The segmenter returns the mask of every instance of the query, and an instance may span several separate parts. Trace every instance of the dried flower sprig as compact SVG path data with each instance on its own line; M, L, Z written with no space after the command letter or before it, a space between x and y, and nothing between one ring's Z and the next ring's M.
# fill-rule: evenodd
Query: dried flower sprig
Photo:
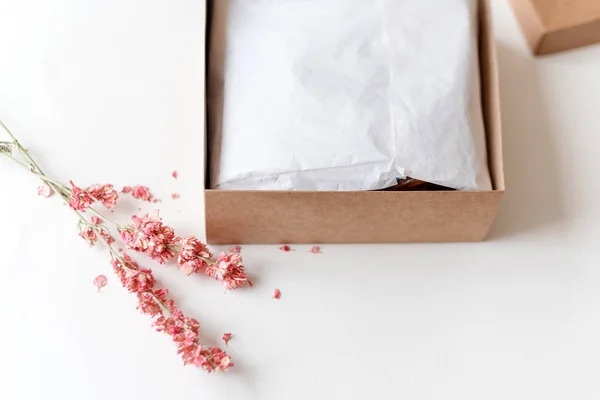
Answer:
M230 254L222 253L215 260L207 246L192 235L181 238L175 235L173 228L163 224L158 209L141 217L133 215L131 224L122 226L104 217L105 220L114 224L129 249L146 254L163 265L171 259L177 257L178 267L188 275L195 273L203 273L221 282L226 289L235 289L252 284L244 270L242 258L239 254ZM10 149L9 144L18 148L25 159L30 163L29 167L6 152L2 153L34 173L65 199L73 210L83 213L90 211L97 216L101 216L92 206L98 202L108 209L116 207L119 196L112 184L96 184L83 189L70 181L71 188L47 177L15 138L13 142L2 142L7 144L6 148ZM111 244L115 241L106 226L102 225L99 231L80 223L79 228L79 235L92 246L97 242L97 235L102 235ZM134 197L149 201L153 199L148 188L143 186L124 187L123 193L132 193Z
M122 256L114 253L112 264L115 272L125 288L138 296L138 309L153 319L153 324L159 332L164 332L170 335L178 348L178 352L182 357L185 365L192 364L209 372L218 371L225 371L233 365L229 356L220 348L203 346L200 342L198 333L199 325L197 320L185 316L175 305L173 300L167 299L168 291L164 289L154 289L156 281L151 270L142 268L126 254Z
M147 254L151 258L163 264L176 257L178 268L188 275L195 273L203 273L219 281L228 289L234 289L242 287L247 283L251 285L243 266L241 255L237 253L227 254L223 252L217 259L213 259L213 255L205 244L192 235L188 235L182 238L175 235L174 229L164 224L157 209L143 216L132 216L130 225L119 226L118 229L122 239L131 250Z
M227 371L233 364L229 356L220 348L204 346L200 342L198 331L200 326L197 320L185 316L167 296L169 292L165 289L155 289L156 281L151 270L140 268L138 264L126 254L121 255L112 246L114 239L104 221L107 221L115 225L130 248L146 253L159 262L163 262L178 255L178 266L187 273L203 271L207 275L222 281L225 286L231 289L243 286L248 281L239 254L227 255L223 252L217 260L212 260L212 254L203 243L192 236L188 236L183 239L175 236L172 229L162 224L157 212L141 217L134 217L134 228L121 226L102 216L91 207L98 202L108 209L116 207L119 196L111 184L95 185L82 189L71 182L69 187L48 177L4 124L0 120L0 125L10 137L11 141L0 141L0 155L5 156L34 174L50 188L37 191L48 198L54 192L67 202L78 218L79 235L92 246L99 241L108 249L114 271L126 289L138 296L138 309L153 319L153 325L158 331L167 333L177 345L178 351L185 364L192 364L209 372L218 371ZM134 196L152 198L147 188L142 189L138 188ZM99 289L106 284L106 278L102 274L93 281ZM87 210L94 214L88 221L83 215ZM16 155L17 150L21 159Z

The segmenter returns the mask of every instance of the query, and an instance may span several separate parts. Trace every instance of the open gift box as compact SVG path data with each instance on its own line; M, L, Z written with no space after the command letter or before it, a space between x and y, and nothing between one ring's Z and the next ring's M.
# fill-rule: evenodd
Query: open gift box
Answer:
M491 14L488 0L479 0L479 45L482 100L482 110L486 133L488 162L494 190L473 192L461 191L417 191L413 192L377 191L283 191L217 190L210 189L207 170L205 184L205 202L206 236L209 244L332 243L456 242L478 241L484 238L492 225L504 191L504 183L498 74L492 30ZM212 14L209 0L207 31L208 43L225 40L225 38L211 36L222 21L211 19ZM206 126L219 121L212 121L207 111ZM207 73L211 74L210 61L207 65ZM208 152L205 158L210 159Z

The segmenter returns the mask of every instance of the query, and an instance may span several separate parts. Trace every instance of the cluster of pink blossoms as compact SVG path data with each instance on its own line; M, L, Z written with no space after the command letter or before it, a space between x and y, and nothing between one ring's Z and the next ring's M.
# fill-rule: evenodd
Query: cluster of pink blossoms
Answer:
M132 216L132 224L124 227L119 227L119 231L122 239L130 249L146 254L161 264L165 264L167 261L175 256L175 252L173 246L176 237L173 229L163 224L158 209L142 217Z
M162 223L158 209L141 217L133 215L131 225L118 228L122 239L130 249L146 254L163 265L177 256L178 267L188 275L202 272L222 282L227 289L241 288L248 280L243 267L240 254L227 255L223 252L217 260L213 260L213 255L205 244L192 235L181 238L176 236L174 230ZM199 342L198 332L199 324L197 320L184 316L167 297L168 291L164 289L154 290L156 282L151 270L142 268L125 253L111 262L115 272L124 287L138 297L138 309L153 318L153 325L159 331L169 334L178 347L178 352L182 357L185 364L191 364L209 371L225 371L233 365L228 355L220 348L203 346ZM71 182L69 204L74 210L83 212L98 201L108 208L115 207L118 196L112 185L93 185L85 189L81 189ZM91 216L89 224L81 220L79 233L92 247L102 236L109 246L115 241L99 217ZM147 201L155 201L149 190L145 186L124 187L123 193L131 193L133 197Z
M93 204L96 202L100 202L105 207L109 209L115 207L119 196L112 184L96 184L84 189L78 187L70 180L71 187L70 191L69 206L75 210L83 212Z
M132 197L136 199L139 199L143 201L152 202L156 203L158 200L154 198L149 188L145 186L138 185L136 186L124 186L122 189L122 193L131 193Z
M247 275L244 271L241 254L238 253L228 254L223 251L214 263L208 265L204 271L204 274L224 283L222 284L228 289L236 289L242 287L247 283L252 287L252 283L248 279Z
M191 364L204 369L209 372L218 371L225 371L233 365L229 356L220 348L201 346L198 333L199 327L199 322L193 318L187 317L175 306L174 301L167 298L168 293L166 289L154 289L156 281L151 270L140 268L137 263L126 254L122 258L113 260L112 265L123 286L138 297L138 309L153 318L153 324L159 332L164 332L171 336L178 348L178 352L186 365Z
M188 275L195 273L203 273L221 282L228 289L234 289L242 287L247 283L251 285L245 272L241 255L237 253L228 255L224 252L215 260L206 245L190 234L183 238L176 236L174 230L162 222L158 209L141 217L137 216L132 216L132 224L118 228L122 239L130 249L143 253L162 264L176 257L178 268Z
M142 268L127 255L119 255L111 245L115 241L100 216L91 216L88 221L81 213L88 211L98 214L91 206L97 202L110 209L116 206L119 196L111 184L96 184L83 189L70 182L71 188L48 178L25 149L0 121L0 126L11 136L12 142L0 142L0 152L40 177L43 182L38 189L38 194L48 198L55 192L75 211L79 220L79 233L91 246L99 241L105 244L111 255L113 268L123 286L130 292L135 293L138 299L138 309L152 318L154 326L158 331L168 333L176 344L185 364L191 364L209 371L227 371L233 364L227 354L218 347L202 346L199 340L199 324L197 320L185 316L168 297L168 291L164 289L155 289L156 281L151 270ZM242 286L247 280L239 257L227 258L222 256L216 262L211 259L212 255L205 245L190 236L183 239L176 237L172 228L163 225L158 212L140 218L135 216L132 225L119 230L123 238L131 248L147 254L162 263L177 256L181 268L189 273L202 271L223 281L227 287L233 288ZM123 187L123 193L131 193L134 198L155 203L160 201L153 197L148 188L143 186ZM98 291L108 283L105 275L98 275L93 282ZM18 149L22 160L12 157L13 149ZM172 175L176 180L178 174L174 171Z
M201 272L209 266L208 261L212 259L213 255L205 244L192 235L188 235L182 239L180 238L173 242L173 247L179 249L178 261L177 259L178 266L182 271L188 275Z

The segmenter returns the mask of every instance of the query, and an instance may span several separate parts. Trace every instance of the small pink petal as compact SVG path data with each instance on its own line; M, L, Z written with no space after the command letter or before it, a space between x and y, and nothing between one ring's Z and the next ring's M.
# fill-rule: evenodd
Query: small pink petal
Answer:
M235 245L231 247L230 246L229 251L232 253L236 254L240 254L241 252L241 246L237 245Z
M280 299L281 295L281 293L279 289L274 289L273 296L274 299Z
M172 193L171 196L172 199L178 199L180 198L180 194L176 193Z
M124 186L121 191L123 193L130 193L132 191L132 187L130 186Z
M158 199L154 199L153 198L152 203L156 204L157 203L162 202L162 201Z
M138 211L141 211L142 209L143 208L138 208Z
M178 173L175 169L171 174L172 177L177 180L178 178Z
M53 195L54 193L53 189L46 183L43 183L43 184L37 187L37 191L38 195L42 196L47 198Z
M321 254L321 251L319 246L313 246L310 250L311 253L316 254Z
M106 276L102 275L98 275L93 281L93 283L97 288L98 293L102 287L106 286L107 282L107 280Z
M101 223L102 222L100 218L96 216L92 216L90 219L90 222L95 225L97 225Z
M291 247L287 245L284 245L279 248L280 250L285 252L289 252L291 251Z
M124 250L122 248L118 248L118 252L122 252Z
M226 345L227 345L232 336L232 334L230 333L224 333L222 337L222 338Z

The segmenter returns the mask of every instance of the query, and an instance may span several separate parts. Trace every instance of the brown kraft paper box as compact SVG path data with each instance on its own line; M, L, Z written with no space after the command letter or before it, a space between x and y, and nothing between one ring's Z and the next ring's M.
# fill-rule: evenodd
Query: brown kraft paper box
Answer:
M244 191L212 190L206 177L205 188L206 236L209 244L342 243L456 242L480 241L484 238L492 225L504 192L504 183L498 73L492 30L489 0L479 0L480 28L480 65L483 115L485 121L489 166L494 189L490 191L471 192L455 191L422 191L407 192L385 191L342 192L292 191ZM219 129L221 120L224 54L225 42L223 17L227 1L209 1L207 31L207 54L211 55L207 61L207 129ZM211 165L208 153L206 165Z
M541 55L554 53L584 46L600 42L600 0L510 0L516 16L532 51L536 55Z

